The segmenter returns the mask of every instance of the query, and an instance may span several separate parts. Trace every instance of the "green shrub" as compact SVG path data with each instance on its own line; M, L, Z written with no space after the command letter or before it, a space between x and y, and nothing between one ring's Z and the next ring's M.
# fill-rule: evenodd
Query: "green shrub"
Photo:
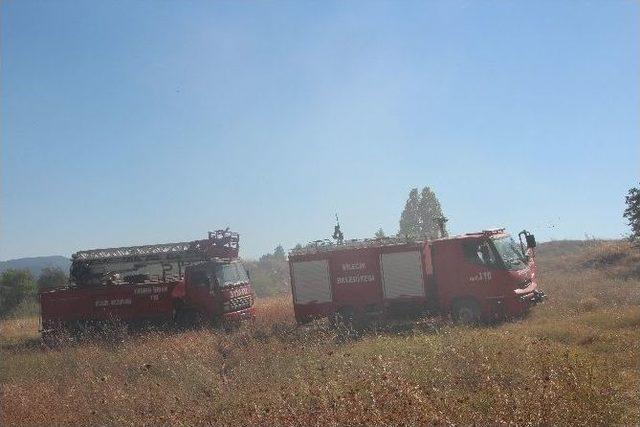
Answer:
M35 281L31 273L27 270L22 270L10 269L3 272L0 278L0 316L4 317L12 311L21 303L26 299L35 297L36 291L36 286Z

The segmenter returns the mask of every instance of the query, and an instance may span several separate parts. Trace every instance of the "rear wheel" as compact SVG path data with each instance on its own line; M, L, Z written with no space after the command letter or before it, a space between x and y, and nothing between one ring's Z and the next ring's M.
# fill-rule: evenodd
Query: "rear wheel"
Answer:
M175 304L173 312L173 319L174 327L179 330L186 330L194 328L198 326L201 322L197 313L193 310L188 308L182 304Z
M222 329L223 329L225 333L230 333L240 328L241 324L242 323L238 320L227 320L225 319L221 320Z
M42 333L41 338L43 347L45 348L52 349L57 348L60 344L61 340L59 331L53 330L48 330L43 332Z
M467 299L456 302L453 307L453 313L454 319L457 323L470 325L472 324L476 324L480 322L480 308L477 302L474 300Z
M347 306L339 308L330 318L330 322L331 326L336 327L349 327L353 326L355 315L354 311L352 307Z

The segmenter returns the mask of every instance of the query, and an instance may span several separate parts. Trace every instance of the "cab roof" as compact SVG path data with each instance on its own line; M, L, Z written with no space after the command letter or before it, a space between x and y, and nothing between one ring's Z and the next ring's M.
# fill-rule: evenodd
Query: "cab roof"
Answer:
M444 238L438 239L433 240L435 241L442 241L463 239L474 238L492 237L499 236L504 236L509 235L504 228L494 228L492 229L488 229L477 232L472 232L459 235L451 236Z

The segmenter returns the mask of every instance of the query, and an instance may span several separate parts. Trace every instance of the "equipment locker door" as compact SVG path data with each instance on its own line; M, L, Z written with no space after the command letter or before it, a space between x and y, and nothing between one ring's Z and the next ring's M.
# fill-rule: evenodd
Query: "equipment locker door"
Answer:
M378 252L370 251L348 251L333 255L330 262L330 269L332 281L334 302L339 306L362 307L369 307L382 302L382 294L380 278L379 261Z
M292 267L294 286L294 299L296 304L318 303L331 302L332 297L329 273L329 266L327 260L319 260L317 261L310 261L294 262Z
M421 252L417 250L403 252L387 253L381 254L381 264L384 295L386 298L411 297L424 297L425 293L423 275Z

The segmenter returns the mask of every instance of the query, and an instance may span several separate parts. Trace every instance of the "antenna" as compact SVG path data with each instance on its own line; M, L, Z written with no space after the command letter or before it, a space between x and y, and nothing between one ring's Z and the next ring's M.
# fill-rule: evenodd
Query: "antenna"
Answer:
M342 244L344 240L344 236L340 228L339 218L338 217L337 213L335 214L336 220L336 225L334 228L334 232L332 236L335 240L336 240L337 244Z
M440 238L443 238L448 237L448 233L446 231L446 223L448 222L448 218L441 216L442 217L438 217L434 218L438 225L440 234Z

